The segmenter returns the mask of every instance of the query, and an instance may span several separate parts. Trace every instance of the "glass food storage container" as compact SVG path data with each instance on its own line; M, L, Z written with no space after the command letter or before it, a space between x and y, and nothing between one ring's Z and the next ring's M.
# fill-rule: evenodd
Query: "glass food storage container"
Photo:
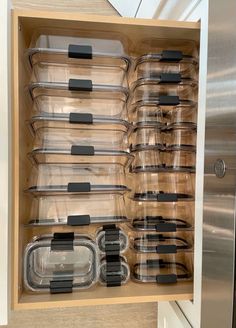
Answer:
M129 241L128 236L123 229L120 228L114 224L109 224L111 225L104 225L97 231L96 240L98 246L100 251L102 254L111 255L118 255L124 253L127 249L129 245Z
M167 254L139 253L134 253L134 263L132 267L132 273L131 277L135 282L148 283L166 284L171 283L176 283L179 281L192 281L193 264L192 253L190 252L179 252L181 253Z
M102 120L104 117L108 117L112 119L118 119L127 120L127 110L126 103L129 93L127 88L122 87L118 87L97 85L93 85L86 89L82 86L77 85L77 90L70 88L70 84L56 84L43 82L45 83L31 83L29 86L29 90L31 97L33 100L34 115L53 115L58 114L63 115L70 115L70 113L89 113Z
M114 33L114 38L108 40L105 33L100 33L97 38L91 38L90 31L64 31L58 29L49 34L47 31L39 30L34 36L31 42L30 47L27 52L31 66L33 71L33 75L32 79L41 82L64 82L71 78L92 79L97 83L117 85L127 85L127 75L130 65L130 58L125 54L122 36Z
M106 130L90 128L90 127L78 128L76 127L68 129L60 128L41 128L36 131L36 135L34 142L33 150L28 155L32 161L36 164L46 163L50 164L65 163L85 163L119 164L125 166L132 161L133 156L127 151L128 147L127 128L124 126L120 126L119 130L114 130L108 129Z
M54 233L54 235L46 235L39 237L35 237L26 247L24 253L24 285L27 290L35 292L45 292L54 294L61 293L68 293L78 289L85 289L89 288L97 282L99 277L99 259L97 246L87 235L79 235L72 233Z
M117 255L119 256L111 257L105 257L101 260L100 273L100 277L99 281L102 285L106 285L108 287L114 287L123 285L127 283L130 277L130 269L127 261L125 257L121 256Z
M135 252L144 253L170 254L173 254L179 252L187 252L192 251L193 240L191 231L186 231L165 233L143 232L136 232L131 232L131 247Z
M125 200L123 195L115 194L107 194L103 195L95 194L89 195L74 195L62 196L58 195L54 196L40 196L36 198L34 197L31 202L30 218L26 224L27 227L40 226L58 226L62 225L75 226L84 226L101 224L125 222L128 221L125 204Z
M189 231L193 230L194 224L194 206L192 202L167 202L169 203L161 202L162 203L156 202L134 201L130 201L128 214L131 220L131 229L135 231L161 232Z
M136 201L148 201L167 202L184 201L188 201L194 200L194 191L193 182L190 173L180 172L161 172L157 173L149 172L139 172L134 174L136 174L132 188L131 198Z
M126 184L126 178L124 172L116 165L111 166L87 165L70 165L68 164L62 165L41 164L32 169L31 176L29 183L29 187L26 192L35 196L47 196L65 195L69 196L74 195L85 195L105 193L116 194L123 194L130 190L129 189Z

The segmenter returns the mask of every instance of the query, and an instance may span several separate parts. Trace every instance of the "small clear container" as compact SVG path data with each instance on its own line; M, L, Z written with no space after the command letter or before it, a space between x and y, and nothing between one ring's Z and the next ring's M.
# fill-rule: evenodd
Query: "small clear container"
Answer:
M131 237L131 245L132 249L136 252L143 253L169 254L173 254L181 252L187 252L192 251L193 246L193 242L192 233L184 231L180 232L163 233L163 234L151 232L139 232L135 231L137 232L132 232Z
M193 260L191 252L180 252L173 254L164 254L142 253L135 253L135 261L132 267L132 273L131 278L136 282L148 283L169 284L177 283L179 281L192 281L193 265Z
M92 91L88 91L84 90L76 91L69 90L69 84L59 84L47 83L31 83L29 86L29 91L34 102L34 111L35 115L52 115L59 114L63 116L68 115L71 113L89 113L102 120L104 117L108 117L112 119L118 119L127 120L127 114L126 101L129 94L128 89L121 87L115 87L96 85L92 85Z
M35 237L26 247L24 253L24 284L26 289L30 291L37 292L63 293L67 293L71 292L75 289L88 289L98 281L99 275L99 253L96 245L87 235L77 235L73 233L56 233L53 235L44 235L40 237Z
M130 58L124 52L123 44L121 40L113 39L109 40L105 34L96 38L91 38L91 33L84 31L63 31L55 30L53 34L42 31L38 31L33 38L28 51L29 60L33 70L33 79L37 81L46 82L64 82L71 78L77 78L78 76L82 79L92 79L97 83L117 85L127 85L126 77L130 64Z
M159 105L158 102L146 101L141 101L131 106L130 105L128 116L129 116L129 120L135 124L133 125L140 126L156 126L162 128L165 124L165 118L164 118L162 109Z
M100 277L99 282L103 285L107 286L108 287L114 287L123 285L127 283L130 277L130 269L127 261L125 257L121 256L117 256L117 257L110 259L110 261L108 257L104 257L101 261L100 270Z
M195 129L183 128L174 128L167 131L166 130L164 137L166 148L172 150L185 150L194 151L196 148L196 143L197 133Z
M130 146L130 150L133 151L145 149L145 150L152 149L164 149L164 147L161 129L157 127L153 126L148 126L150 127L144 126L138 126L133 129L133 130L129 137L130 141L129 142Z
M172 128L185 127L189 128L193 128L193 129L197 127L197 106L196 104L192 104L192 106L186 105L181 105L177 106L174 108L165 112L165 117L168 127Z
M111 225L105 225L97 231L96 237L96 241L100 251L102 254L111 255L115 255L124 253L128 248L129 244L129 240L127 235L124 230L118 227L114 224L109 224Z
M97 194L95 195L91 195L53 196L42 196L32 199L30 214L30 218L25 226L31 227L38 226L59 226L63 225L74 226L86 226L90 225L114 223L126 222L128 221L125 204L125 198L121 195L111 194L101 195Z
M134 178L133 188L132 189L131 198L136 201L148 201L167 202L186 201L190 201L194 199L194 189L190 173L180 172L161 172L157 173L149 172L138 172Z
M184 231L189 231L193 230L194 224L194 206L192 202L172 202L164 203L166 202L158 203L160 202L131 201L129 205L129 216L131 220L131 229L135 231L143 231L163 233L167 232Z
M174 98L176 103L180 101L197 101L197 83L195 80L187 79L180 79L180 82L176 83L177 82L164 82L162 83L160 78L145 78L136 81L132 84L131 88L131 94L129 102L130 105L134 105L142 101L150 100L153 101L158 101L159 98L165 96L165 99L170 99L169 97L170 95L173 103Z
M29 188L25 191L28 193L36 196L65 195L69 196L74 195L85 195L105 193L118 194L124 195L129 189L126 184L126 178L124 172L120 168L120 166L115 165L111 166L87 165L56 165L40 164L31 171L31 178L29 182Z
M81 128L76 127L68 129L60 128L41 128L36 131L36 137L34 141L34 145L33 150L29 153L29 157L37 164L46 163L50 164L61 163L88 163L119 164L125 166L133 159L132 155L127 152L128 148L127 128L121 125L119 130L113 130L109 129L105 130L88 127Z
M165 150L166 151L161 151L157 149L149 149L147 150L140 150L135 152L135 156L133 161L131 164L131 172L137 173L138 172L158 172L173 171L194 172L195 170L196 155L194 151L176 150L171 151Z

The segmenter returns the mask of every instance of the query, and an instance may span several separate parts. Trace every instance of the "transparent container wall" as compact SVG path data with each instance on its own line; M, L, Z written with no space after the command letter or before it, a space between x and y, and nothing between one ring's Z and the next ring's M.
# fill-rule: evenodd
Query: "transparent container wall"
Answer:
M103 285L110 286L111 288L111 283L116 282L114 286L120 286L125 284L129 281L130 275L130 270L129 266L125 257L121 256L119 258L119 262L111 263L112 264L109 268L107 264L106 258L101 259L100 273L100 277L99 282Z
M194 206L192 202L170 202L166 203L138 201L130 201L128 208L129 210L129 217L131 220L131 230L142 231L171 232L188 230L192 230L194 226Z
M193 266L193 262L192 253L188 252L180 252L175 254L168 254L138 253L134 253L134 263L132 267L132 279L137 282L148 283L175 283L179 281L188 281L192 280Z
M163 116L163 112L161 106L158 105L158 102L146 101L140 101L139 103L135 104L129 108L129 112L128 114L130 122L132 122L136 125L153 125L159 127L160 127L164 126L165 122L165 117Z
M197 123L197 108L196 104L188 105L181 105L181 104L170 110L166 110L165 114L165 118L168 126L171 127L185 126L188 127L196 127Z
M148 100L151 101L158 101L161 96L172 96L178 97L178 100L183 101L197 101L197 84L195 81L186 79L186 80L179 83L162 83L158 80L152 79L146 79L137 81L133 84L132 91L130 99L130 105L136 105L140 102Z
M126 178L124 173L120 166L113 165L115 166L83 165L47 165L42 164L33 169L31 173L31 178L29 182L29 189L25 190L29 193L35 194L36 196L45 195L57 195L63 194L67 195L80 194L105 193L118 193L122 194L129 190L126 184Z
M170 202L179 201L194 200L194 187L192 183L191 176L189 173L163 172L157 173L144 172L140 172L135 175L133 183L133 187L131 196L133 200L140 201L147 201Z
M71 280L74 288L82 289L91 287L98 280L99 268L98 250L93 241L86 236L76 236L73 241L73 245L70 249L66 247L64 242L62 239L61 244L57 242L57 247L54 249L52 245L53 236L44 237L36 239L27 245L24 254L24 284L27 289L33 291L42 291L49 292L51 283L53 281L66 281Z
M121 254L125 252L128 248L129 244L129 241L128 236L125 231L119 228L117 229L119 230L113 229L115 230L110 229L107 234L107 232L104 228L101 228L97 231L96 240L98 246L101 253L103 254L110 255L114 255L117 251ZM111 232L110 234L108 233Z
M134 159L131 165L131 172L157 172L169 170L170 171L187 171L194 172L195 168L196 156L195 152L187 151L183 150L163 151L156 149L150 149L146 150L140 150L135 152Z
M132 156L127 152L128 148L127 128L125 126L121 126L119 130L114 130L108 129L106 130L93 128L89 127L81 128L76 127L68 129L58 128L41 128L36 131L36 136L34 143L33 151L28 155L36 163L47 163L51 164L58 163L93 163L114 164L127 165L132 160Z
M170 130L167 132L166 130L164 137L166 147L173 150L175 149L190 150L194 150L196 147L196 141L197 133L195 129L189 129L175 128Z
M121 35L114 34L114 38L107 39L105 33L100 32L97 38L91 38L90 32L81 30L79 31L72 30L68 31L58 30L54 30L55 35L47 34L47 31L39 31L34 37L28 51L30 62L33 68L35 80L43 82L64 82L71 78L92 79L94 83L98 84L117 85L122 85L126 84L126 74L130 65L130 60L125 54Z
M28 226L50 226L61 225L80 226L92 224L101 224L123 222L128 221L126 210L124 197L122 195L108 194L106 195L86 195L74 196L76 195L68 196L43 196L32 199L31 205L30 218L28 221Z
M121 119L127 119L126 98L127 100L128 93L127 89L121 88L98 88L92 92L82 91L71 91L66 87L58 89L50 84L44 84L36 83L30 85L30 90L32 97L34 100L34 113L37 114L63 114L61 115L72 113L88 113L102 117L107 117Z
M136 127L132 132L130 135L129 142L130 146L130 150L133 151L141 149L164 149L163 139L162 134L160 129L154 126L148 127L144 126L146 127Z
M140 232L134 231L130 234L131 242L131 247L133 251L140 253L166 254L173 254L181 252L187 252L192 251L193 247L193 237L191 231L171 232L162 233L152 232Z

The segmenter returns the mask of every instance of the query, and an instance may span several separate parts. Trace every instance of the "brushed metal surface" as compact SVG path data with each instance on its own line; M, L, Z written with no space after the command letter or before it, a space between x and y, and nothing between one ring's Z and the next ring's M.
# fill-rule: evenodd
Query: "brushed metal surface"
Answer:
M236 1L209 0L208 70L207 80L206 120L205 153L204 194L203 217L203 226L202 301L201 328L207 328L231 328L233 324L234 265L235 261L235 198L236 176L236 40L235 25ZM222 159L225 164L225 176L217 177L215 173L215 163Z

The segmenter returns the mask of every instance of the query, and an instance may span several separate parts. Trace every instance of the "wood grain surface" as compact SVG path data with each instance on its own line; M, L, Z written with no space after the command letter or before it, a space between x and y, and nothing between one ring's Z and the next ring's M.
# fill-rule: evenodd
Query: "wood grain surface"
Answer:
M90 328L157 328L157 307L156 303L147 303L145 304L113 305L76 308L38 310L24 311L16 311L11 313L8 328L75 328L79 327ZM36 9L41 10L64 11L68 12L73 11L77 11L82 13L86 13L108 15L118 15L115 9L105 0L18 0L12 0L14 8L23 9Z

